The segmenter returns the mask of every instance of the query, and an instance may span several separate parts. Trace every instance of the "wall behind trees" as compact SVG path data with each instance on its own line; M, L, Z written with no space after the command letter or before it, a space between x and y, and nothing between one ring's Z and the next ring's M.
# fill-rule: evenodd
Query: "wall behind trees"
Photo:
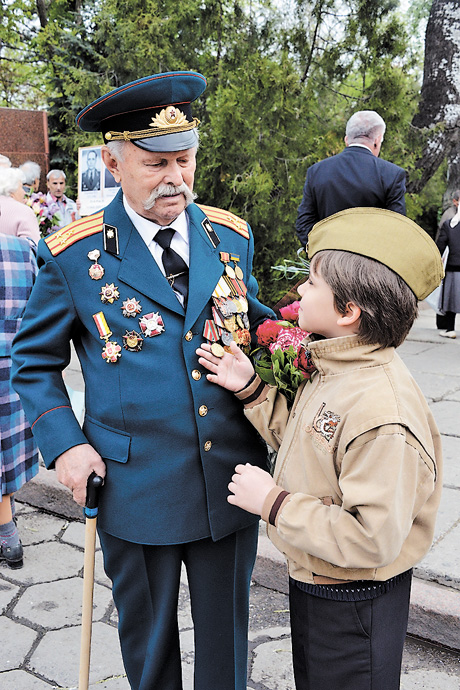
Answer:
M78 132L74 119L79 110L106 91L147 74L164 71L192 70L204 73L209 85L193 112L202 122L196 186L200 202L226 208L249 220L255 234L256 270L263 300L273 304L288 288L286 281L275 281L271 267L286 258L294 258L299 245L294 233L294 223L308 165L342 150L345 122L358 109L376 109L388 124L381 155L412 172L424 146L423 136L415 145L409 134L419 100L423 69L423 46L412 39L413 30L396 0L286 0L282 3L269 0L73 0L11 0L1 2L0 105L45 107L49 113L51 165L65 169L73 183L78 146L101 143L100 137ZM408 215L431 231L441 205L444 181L442 165L435 180L407 198ZM414 0L414 10L426 18L431 3Z

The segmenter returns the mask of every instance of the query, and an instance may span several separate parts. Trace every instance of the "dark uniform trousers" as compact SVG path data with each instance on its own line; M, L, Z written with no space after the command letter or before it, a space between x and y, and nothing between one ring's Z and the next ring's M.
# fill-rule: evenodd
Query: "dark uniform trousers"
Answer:
M209 538L178 545L157 546L137 544L123 541L100 530L99 535L104 554L105 571L113 583L113 598L118 610L123 659L132 690L182 690L181 661L177 615L177 607L182 561L186 567L190 594L195 643L195 690L246 690L248 613L249 609L249 585L255 558L258 532L257 523L215 542Z

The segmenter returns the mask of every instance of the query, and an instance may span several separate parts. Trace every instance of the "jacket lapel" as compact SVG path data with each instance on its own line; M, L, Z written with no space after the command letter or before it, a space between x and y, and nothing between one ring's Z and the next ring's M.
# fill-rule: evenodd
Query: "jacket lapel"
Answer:
M214 247L209 237L203 228L202 221L206 219L206 215L194 203L186 208L189 217L190 249L189 276L189 297L187 306L184 330L188 331L193 325L211 299L212 293L224 271L224 267L219 257L219 247Z
M118 273L118 279L159 304L181 315L184 311L145 243L131 222L124 209L121 191L104 211L104 222L116 227L118 231L118 240L119 248L117 258L121 261Z

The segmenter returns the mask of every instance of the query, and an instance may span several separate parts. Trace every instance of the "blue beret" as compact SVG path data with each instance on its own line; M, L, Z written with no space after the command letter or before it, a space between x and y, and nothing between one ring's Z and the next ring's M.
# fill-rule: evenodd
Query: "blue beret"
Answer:
M129 141L142 148L152 151L176 151L192 148L198 144L195 130L200 121L192 117L191 104L206 89L206 78L199 73L179 71L158 74L145 77L129 83L114 90L96 100L83 109L77 116L76 123L84 131L94 132L101 131L106 143L112 141Z

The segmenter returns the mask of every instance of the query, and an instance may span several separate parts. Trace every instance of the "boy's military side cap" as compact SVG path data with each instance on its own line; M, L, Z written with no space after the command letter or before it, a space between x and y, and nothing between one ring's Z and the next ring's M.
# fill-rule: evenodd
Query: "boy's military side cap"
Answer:
M335 214L315 224L308 236L307 252L310 259L318 252L324 250L340 250L347 251L374 259L387 266L401 277L412 290L418 299L423 300L439 285L444 275L442 260L436 245L426 232L406 216L387 210L369 207L348 209Z
M191 104L206 89L206 79L199 73L178 71L151 75L124 85L99 98L81 111L76 118L77 125L84 131L101 131L105 142L116 141L130 141L141 148L151 151L178 151L195 147L198 141L195 129L200 121L192 117Z

